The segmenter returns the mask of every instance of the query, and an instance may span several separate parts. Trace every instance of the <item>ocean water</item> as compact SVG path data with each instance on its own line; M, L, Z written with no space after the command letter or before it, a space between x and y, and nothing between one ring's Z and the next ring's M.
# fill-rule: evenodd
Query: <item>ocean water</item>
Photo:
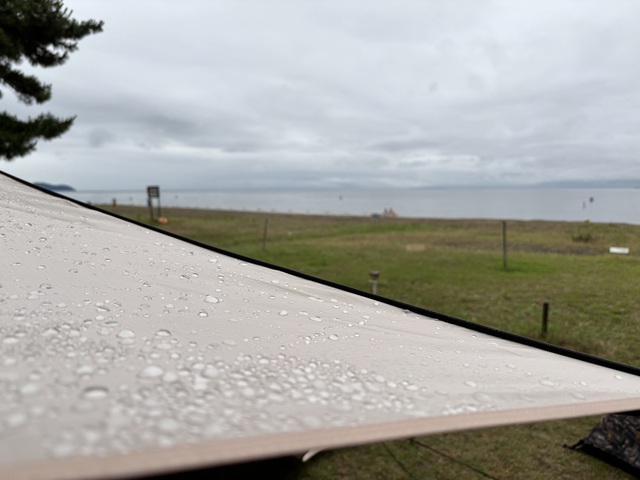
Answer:
M474 219L584 221L640 224L640 189L454 189L314 190L310 191L294 190L183 191L161 190L161 206L288 213L346 215L367 216L381 213L386 209L393 209L399 217L426 218L470 218ZM147 205L147 192L143 191L81 191L65 193L70 197L95 204L111 204L114 200L121 205Z

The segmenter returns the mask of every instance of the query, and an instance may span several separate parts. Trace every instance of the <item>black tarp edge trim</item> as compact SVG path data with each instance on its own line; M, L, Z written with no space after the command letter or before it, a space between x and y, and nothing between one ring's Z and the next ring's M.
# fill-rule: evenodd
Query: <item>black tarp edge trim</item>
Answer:
M637 376L640 376L640 368L630 365L548 343L543 341L508 332L462 319L367 292L280 266L235 253L169 232L158 228L117 214L66 196L54 191L48 190L0 170L0 173L17 182L46 194L68 201L77 205L170 237L199 247L243 261L275 270L373 300L382 302L395 307L442 321L447 323L492 336L542 350Z

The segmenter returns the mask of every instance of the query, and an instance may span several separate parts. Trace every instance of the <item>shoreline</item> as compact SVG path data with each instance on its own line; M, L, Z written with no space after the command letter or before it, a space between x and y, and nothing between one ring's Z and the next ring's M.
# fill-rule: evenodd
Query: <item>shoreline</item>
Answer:
M532 191L528 190L504 191L485 190L469 191L357 191L341 194L314 191L306 192L216 192L187 195L172 195L167 193L158 201L164 208L231 211L242 213L325 216L354 218L375 215L383 217L385 212L395 211L400 218L421 219L440 218L465 220L469 219L580 222L587 220L600 223L622 223L640 225L640 216L636 207L640 202L640 189L631 191L609 191L597 193L591 191L573 190ZM128 195L88 195L73 194L66 197L99 205L110 205L114 202L120 207L136 207L147 208L148 197L141 193Z
M310 220L346 220L360 222L419 223L431 222L441 224L453 223L460 224L466 223L471 224L516 223L559 225L623 225L633 227L640 227L640 225L623 222L593 222L587 219L581 221L563 220L496 218L463 218L435 217L386 217L381 214L362 215L330 213L303 213L255 210L257 211L221 209L198 207L187 207L161 206L162 216L168 218L172 214L188 218L245 217L262 217ZM145 206L133 205L123 205L93 204L93 206L102 210L124 216L132 215L145 216L149 219L149 208ZM154 214L157 214L157 206L153 205Z

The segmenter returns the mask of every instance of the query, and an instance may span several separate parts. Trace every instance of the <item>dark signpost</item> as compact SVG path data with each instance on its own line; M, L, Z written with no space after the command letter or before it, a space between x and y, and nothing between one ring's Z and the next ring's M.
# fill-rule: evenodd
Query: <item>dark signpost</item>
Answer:
M157 199L158 209L158 215L157 219L161 217L160 192L160 186L147 186L148 200L148 204L150 212L151 219L157 218L153 214L153 204L152 199Z

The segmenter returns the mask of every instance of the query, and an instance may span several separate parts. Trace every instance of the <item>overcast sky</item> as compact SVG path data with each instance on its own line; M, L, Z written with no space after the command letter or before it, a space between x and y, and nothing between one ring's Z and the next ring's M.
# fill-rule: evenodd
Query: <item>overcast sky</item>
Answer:
M128 0L65 0L77 19L104 19L104 32L81 40L78 51L61 67L37 71L40 77L53 84L53 99L43 107L59 116L78 115L73 128L60 139L40 143L35 154L9 162L0 161L0 169L28 180L70 184L79 189L141 188L156 183L166 188L395 187L470 185L527 185L544 181L640 179L640 2L633 0L518 1L346 0ZM20 106L12 93L4 90L0 108L23 116L36 114L40 108Z

